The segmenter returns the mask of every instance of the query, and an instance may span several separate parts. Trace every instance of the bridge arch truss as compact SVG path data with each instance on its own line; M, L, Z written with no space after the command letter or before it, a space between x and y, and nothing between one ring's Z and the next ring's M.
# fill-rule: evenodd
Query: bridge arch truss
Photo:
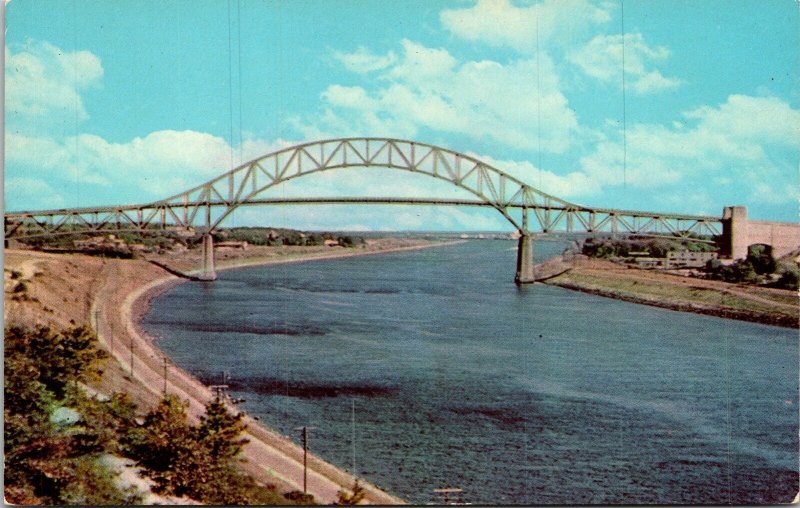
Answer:
M250 161L200 185L160 201L137 205L16 212L5 213L5 240L33 238L38 236L74 233L78 227L83 233L125 231L143 232L175 228L184 229L203 228L205 232L214 231L237 207L252 205L366 203L477 206L494 208L524 235L534 232L602 232L688 238L697 235L720 235L722 220L718 217L659 213L587 207L575 204L546 193L505 172L468 155L428 144L389 138L345 138L312 142L285 148ZM300 177L331 170L361 167L384 167L425 175L451 183L474 196L474 200L372 197L356 198L260 198L262 193L281 184Z

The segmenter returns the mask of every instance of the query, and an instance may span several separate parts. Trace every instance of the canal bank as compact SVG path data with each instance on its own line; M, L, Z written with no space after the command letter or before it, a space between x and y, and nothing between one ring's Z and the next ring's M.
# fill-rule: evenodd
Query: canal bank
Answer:
M588 258L582 255L564 255L539 264L536 268L537 279L547 284L581 292L654 307L790 328L800 328L800 299L795 291L729 283L621 266L610 261Z

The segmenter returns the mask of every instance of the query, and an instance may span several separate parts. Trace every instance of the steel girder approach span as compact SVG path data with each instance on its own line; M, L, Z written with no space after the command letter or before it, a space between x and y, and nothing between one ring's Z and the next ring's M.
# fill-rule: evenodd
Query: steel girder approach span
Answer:
M492 207L505 217L520 233L515 282L521 283L533 282L533 235L537 233L566 232L598 233L602 232L690 238L694 235L721 235L721 218L715 217L584 207L548 194L474 157L433 145L391 138L346 138L311 142L279 150L243 164L209 181L165 199L145 204L5 213L5 241L57 234L120 232L124 231L143 232L177 228L189 230L202 229L204 233L202 279L215 279L212 232L238 207L248 205L315 203L361 203L446 205ZM340 168L390 168L428 176L448 182L472 195L474 199L431 199L382 197L324 198L260 198L261 194L277 185L304 176Z

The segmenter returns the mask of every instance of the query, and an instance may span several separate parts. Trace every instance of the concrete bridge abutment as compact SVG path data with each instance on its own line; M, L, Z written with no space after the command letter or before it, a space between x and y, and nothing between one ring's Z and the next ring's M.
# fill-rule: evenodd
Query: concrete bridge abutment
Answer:
M721 258L733 259L746 258L749 244L748 231L747 208L744 206L728 206L723 209L722 226L722 233L720 241L720 251L719 253Z
M201 271L198 276L199 280L210 281L216 280L217 276L215 270L214 247L212 234L204 234L202 241L202 264Z
M517 265L515 279L515 284L526 284L535 282L533 252L533 236L528 233L522 233L518 240L517 259Z
M719 244L721 258L734 259L741 259L747 257L749 246L757 244L769 245L775 258L781 257L794 251L800 247L800 224L784 222L764 221L754 221L748 219L746 206L731 206L724 208L722 220L722 233Z

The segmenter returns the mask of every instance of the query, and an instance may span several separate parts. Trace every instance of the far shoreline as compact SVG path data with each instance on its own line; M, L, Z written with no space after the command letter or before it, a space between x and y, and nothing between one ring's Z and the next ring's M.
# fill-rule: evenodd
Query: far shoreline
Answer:
M224 263L214 267L216 271L223 271L281 264L288 264L318 261L325 261L338 259L382 254L442 247L459 244L466 242L468 240L449 240L417 245L392 247L372 250L358 248L344 247L337 247L343 249L357 249L360 251L354 252L346 251L338 253L323 254L318 256L314 255L301 256L283 259L266 259L246 261L239 263ZM197 275L201 271L198 269L187 272L187 275Z

